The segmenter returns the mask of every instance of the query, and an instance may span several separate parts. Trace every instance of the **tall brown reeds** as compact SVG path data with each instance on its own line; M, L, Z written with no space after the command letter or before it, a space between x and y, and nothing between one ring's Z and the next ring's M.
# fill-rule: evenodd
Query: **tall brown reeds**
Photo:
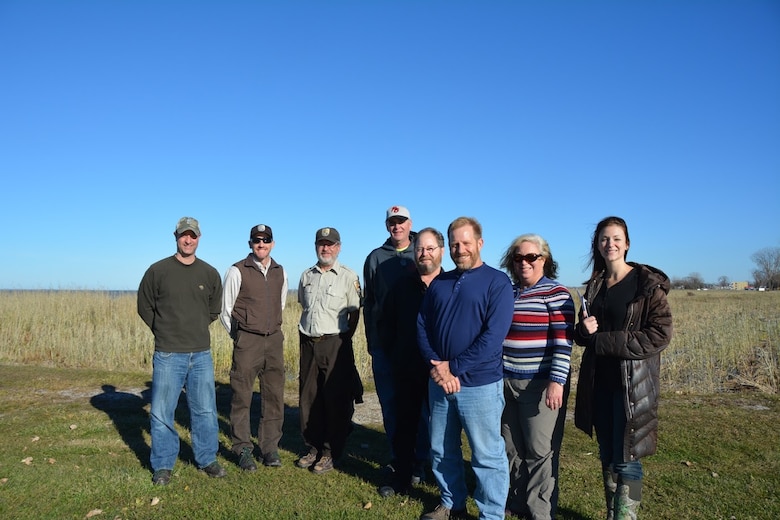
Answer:
M663 355L662 376L664 389L694 393L709 393L741 389L750 389L770 393L780 393L780 292L734 291L673 291L670 295L675 330L673 342ZM153 342L152 334L136 314L136 301L134 293L116 294L94 291L2 291L0 295L0 363L39 364L69 367L85 367L124 371L150 371ZM297 323L300 316L300 305L291 297L284 312L285 361L288 380L296 380L298 373L298 342ZM220 324L216 321L211 328L213 352L217 376L225 378L230 370L232 342ZM370 360L361 321L354 343L357 366L364 383L371 385ZM582 348L574 347L574 371L575 377Z

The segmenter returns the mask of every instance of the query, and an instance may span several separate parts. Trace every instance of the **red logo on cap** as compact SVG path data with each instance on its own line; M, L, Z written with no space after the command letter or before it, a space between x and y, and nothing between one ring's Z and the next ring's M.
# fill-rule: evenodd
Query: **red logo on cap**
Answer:
M394 205L391 209L391 213L398 213L399 211L399 207L395 206Z

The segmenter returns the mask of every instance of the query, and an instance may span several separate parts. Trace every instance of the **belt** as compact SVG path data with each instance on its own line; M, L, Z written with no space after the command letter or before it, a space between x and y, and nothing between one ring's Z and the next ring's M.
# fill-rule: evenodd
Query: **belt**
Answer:
M277 329L277 331L267 332L261 332L251 331L244 329L239 329L243 332L247 332L251 334L267 337L268 336L270 336L279 332Z
M323 340L332 338L340 336L341 335L337 333L335 334L326 334L317 337L307 336L312 342L318 342Z

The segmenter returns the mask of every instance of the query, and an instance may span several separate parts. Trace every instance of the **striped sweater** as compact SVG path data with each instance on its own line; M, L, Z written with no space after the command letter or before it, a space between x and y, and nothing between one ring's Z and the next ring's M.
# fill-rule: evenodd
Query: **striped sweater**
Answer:
M524 290L519 285L515 285L515 295L513 319L510 329L503 343L503 370L505 378L522 379L548 379L562 384L566 383L569 375L575 313L574 304L571 295L566 287L546 277L542 277L536 285Z

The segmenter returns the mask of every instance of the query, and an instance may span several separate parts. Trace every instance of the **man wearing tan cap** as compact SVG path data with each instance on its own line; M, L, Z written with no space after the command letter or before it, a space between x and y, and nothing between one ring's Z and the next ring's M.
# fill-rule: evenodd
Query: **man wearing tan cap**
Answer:
M254 459L250 428L250 411L255 380L259 378L261 401L261 420L258 427L257 437L263 464L268 467L278 467L282 464L278 449L282 434L284 414L284 388L285 382L282 319L288 288L288 281L285 269L270 256L275 243L272 228L264 223L251 227L248 244L251 251L246 258L232 265L225 275L221 322L233 340L234 349L230 378L232 394L230 414L232 449L238 457L238 464L241 469L252 472L257 469Z
M315 236L316 264L302 273L298 289L298 299L303 309L299 324L300 350L299 405L302 436L309 451L296 461L296 466L310 469L314 474L322 474L332 470L344 452L346 441L351 429L354 410L354 379L355 369L352 338L359 321L361 302L361 290L358 274L338 262L341 245L340 233L334 228L326 227L318 230Z
M183 388L185 389L190 410L192 449L195 461L199 468L211 477L223 477L227 474L216 459L219 444L214 372L211 351L209 324L219 317L222 288L219 273L211 266L195 256L201 235L198 221L191 217L183 217L178 222L174 232L177 248L176 254L151 265L144 274L137 293L137 309L139 315L154 334L154 350L150 418L152 482L156 485L167 485L170 481L174 464L178 456L180 441L175 425L174 415Z
M386 212L385 227L389 236L381 246L373 250L366 258L363 270L365 296L364 307L364 321L368 350L372 360L372 369L376 391L382 410L383 422L391 458L385 470L391 473L395 471L393 465L396 455L392 448L392 439L395 435L396 423L396 392L391 359L381 345L379 334L379 323L385 298L394 284L405 275L412 275L417 272L412 244L416 235L412 230L412 222L409 210L405 206L395 205L388 208ZM415 482L424 476L423 463L429 458L426 447L427 429L422 434L419 455L415 470Z

